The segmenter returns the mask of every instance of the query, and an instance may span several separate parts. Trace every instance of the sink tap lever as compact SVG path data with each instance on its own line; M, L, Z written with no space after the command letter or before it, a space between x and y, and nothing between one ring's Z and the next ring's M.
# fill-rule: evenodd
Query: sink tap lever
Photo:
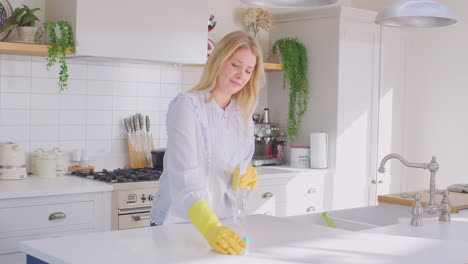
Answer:
M400 196L403 198L411 198L415 199L415 201L411 210L412 217L411 220L411 226L415 226L419 227L423 225L422 216L424 212L424 208L422 206L420 202L421 198L422 197L420 193L416 193L413 195L406 193L402 193Z
M440 210L439 221L444 222L449 222L451 219L450 213L451 209L450 203L448 197L449 193L448 190L443 190L441 191L436 191L436 194L439 194L443 196L442 200L439 206L434 208L430 208L428 209L432 211L429 213L434 213Z

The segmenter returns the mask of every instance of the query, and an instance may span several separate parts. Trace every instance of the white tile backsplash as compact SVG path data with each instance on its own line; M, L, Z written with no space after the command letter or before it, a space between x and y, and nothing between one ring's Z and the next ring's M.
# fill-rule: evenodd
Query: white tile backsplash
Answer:
M12 142L21 141L29 141L30 139L30 127L28 126L0 126L0 135L1 141L14 141Z
M3 109L30 109L31 107L31 94L22 94L6 93L2 93L0 97L0 108Z
M39 94L37 93L46 94L58 94L58 83L56 79L52 78L30 78L32 79L31 86L31 93L32 93Z
M29 125L31 121L31 111L29 110L11 110L3 109L5 110L0 110L0 126L5 125Z
M82 95L60 95L60 109L77 110L86 109L86 96Z
M31 109L59 109L59 95L57 94L31 94Z
M68 64L70 77L67 90L58 92L58 66L46 71L46 62L43 58L27 56L0 55L0 141L8 140L20 143L27 153L40 147L48 151L57 146L68 152L74 149L87 149L92 159L90 163L100 168L105 167L114 168L127 166L128 159L126 139L127 134L123 126L122 118L139 112L151 117L151 129L156 147L165 147L167 140L165 129L166 112L170 101L182 90L193 86L201 76L201 72L191 68L177 67L172 65L103 63L79 61L73 61Z
M113 97L109 95L89 95L87 98L87 109L90 110L112 110L113 104Z
M57 78L58 74L59 74L60 68L58 64L56 64L48 70L46 68L47 63L45 62L32 62L31 64L31 68L32 70L31 75L32 77L45 78Z
M85 125L86 123L86 111L82 110L60 110L59 116L60 124L63 125Z
M112 125L112 112L110 111L88 111L87 114L87 124L90 125Z
M3 93L30 93L31 91L31 78L21 77L14 77L2 76L4 77L0 77L0 81L1 81L0 85L2 94Z
M88 65L87 74L87 79L90 80L106 80L113 81L114 79L114 67L112 66L106 66L92 65Z
M40 110L36 109L33 111L31 111L31 125L59 125L59 110Z
M112 126L102 126L88 125L86 134L87 136L87 140L110 140L112 137Z
M59 132L59 139L62 141L84 141L86 138L86 130L84 126L61 126Z
M161 87L160 83L139 83L138 85L137 92L137 96L141 97L150 96L155 97L160 96L160 93Z
M88 95L112 95L113 93L113 81L104 81L88 80L87 87Z
M31 61L27 61L5 60L1 60L0 63L0 75L5 76L22 76L26 77L31 76Z
M182 73L181 71L169 70L161 70L161 83L167 83L180 84L182 80Z
M59 126L31 126L31 141L58 141L59 130Z

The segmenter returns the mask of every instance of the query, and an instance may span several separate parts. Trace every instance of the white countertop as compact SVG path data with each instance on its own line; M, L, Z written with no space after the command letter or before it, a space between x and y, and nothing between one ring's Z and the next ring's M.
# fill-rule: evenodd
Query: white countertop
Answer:
M112 184L83 178L75 176L64 175L53 178L42 178L35 176L30 176L23 180L0 180L0 199L22 198L31 197L55 195L73 194L82 193L96 192L131 189L142 188L156 188L158 185L158 181L139 182L120 184ZM276 167L257 167L260 179L265 178L278 178L296 175L301 172L305 172L309 173L314 170L304 169L290 168L286 166L278 166ZM318 174L324 171L317 171Z
M171 225L89 234L22 242L21 247L24 252L49 263L102 263L125 264L129 263L148 264L183 262L184 263L323 263L371 263L375 264L414 263L466 263L468 259L468 243L457 241L445 241L433 239L348 231L312 225L303 221L260 215L249 216L244 231L236 231L248 236L250 243L249 253L243 256L234 256L222 255L212 251L204 239L192 224Z
M60 195L84 193L113 191L113 185L97 181L85 179L73 176L58 176L54 178L42 178L35 176L29 176L28 178L21 180L0 180L0 199L24 198L31 197L55 195Z

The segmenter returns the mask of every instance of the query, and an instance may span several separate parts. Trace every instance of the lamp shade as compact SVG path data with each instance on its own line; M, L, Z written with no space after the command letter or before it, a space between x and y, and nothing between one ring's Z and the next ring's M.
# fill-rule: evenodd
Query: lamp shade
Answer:
M260 7L267 8L292 8L313 7L317 7L330 5L335 4L339 1L337 0L241 0L244 4Z
M429 0L401 0L386 7L380 12L378 14L374 22L383 26L400 27L425 28L447 26L456 23L457 21L454 15L450 9L444 5L435 1Z

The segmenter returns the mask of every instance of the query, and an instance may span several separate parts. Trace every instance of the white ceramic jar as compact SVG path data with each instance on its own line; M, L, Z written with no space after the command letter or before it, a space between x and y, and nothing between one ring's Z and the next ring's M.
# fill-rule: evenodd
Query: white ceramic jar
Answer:
M45 152L36 160L37 174L40 177L48 178L52 178L57 176L56 156L53 153L49 152Z
M55 154L56 162L56 170L57 176L60 176L64 174L65 161L64 154L59 148L54 148L51 152L54 156Z
M290 160L291 164L291 167L300 168L310 168L310 147L302 146L291 146L291 152L290 150L291 155Z

